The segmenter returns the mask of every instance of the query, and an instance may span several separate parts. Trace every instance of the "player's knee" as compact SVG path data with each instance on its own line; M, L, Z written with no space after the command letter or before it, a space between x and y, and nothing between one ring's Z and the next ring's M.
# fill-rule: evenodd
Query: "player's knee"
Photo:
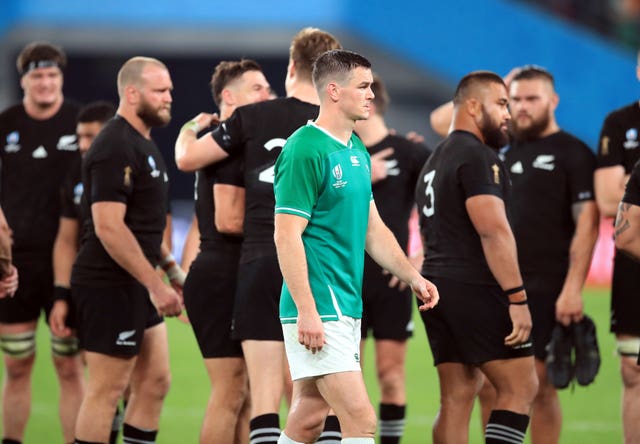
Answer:
M0 335L0 347L5 355L14 360L23 360L32 357L35 353L36 344L35 331L26 331L28 332L14 333L8 333Z
M78 338L72 336L70 337L61 337L51 334L51 350L54 357L73 357L79 354L79 343Z
M456 408L467 405L472 404L479 389L476 384L459 384L454 387L448 387L446 391L441 392L441 404L445 407L450 406Z
M54 355L54 365L59 379L64 382L79 381L83 376L83 369L82 362L76 357L62 357Z
M350 419L347 423L346 429L353 427L353 430L344 430L356 436L371 436L375 435L377 424L377 420L375 411L371 405L367 403L366 405L362 405L352 409L349 411ZM348 427L350 423L352 426Z
M171 384L171 374L169 370L163 372L159 372L143 379L138 389L139 393L147 397L163 400L169 391Z
M621 373L623 384L625 388L635 388L640 387L640 366L637 365L636 359L623 358L621 361Z

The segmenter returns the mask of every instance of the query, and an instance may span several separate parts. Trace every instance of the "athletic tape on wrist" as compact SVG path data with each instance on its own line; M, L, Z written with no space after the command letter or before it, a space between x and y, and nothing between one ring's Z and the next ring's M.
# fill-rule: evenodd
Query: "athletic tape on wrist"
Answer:
M195 120L190 120L182 126L181 131L184 130L188 130L192 131L197 135L200 131L200 127L199 123Z

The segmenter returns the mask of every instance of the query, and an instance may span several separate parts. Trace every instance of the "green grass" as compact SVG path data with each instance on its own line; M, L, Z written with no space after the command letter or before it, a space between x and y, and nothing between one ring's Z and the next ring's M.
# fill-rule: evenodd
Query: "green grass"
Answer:
M594 384L586 388L577 386L573 392L569 389L560 393L564 416L564 424L561 439L562 443L610 443L622 441L621 423L619 410L621 386L617 358L614 353L614 338L608 331L609 291L593 289L585 293L586 310L594 319L597 325L603 363L600 372ZM173 381L170 393L165 403L158 443L196 443L209 391L209 383L190 327L173 320L169 320L171 358ZM439 395L437 378L421 321L416 315L416 334L410 342L407 373L408 381L408 414L404 444L431 443L431 427L438 408ZM63 442L57 416L57 385L48 351L49 343L47 329L40 325L38 339L39 352L34 373L32 414L26 432L25 443L40 443ZM364 374L373 404L377 405L378 397L373 366L372 344L368 343L366 349ZM476 408L471 425L470 443L483 443Z

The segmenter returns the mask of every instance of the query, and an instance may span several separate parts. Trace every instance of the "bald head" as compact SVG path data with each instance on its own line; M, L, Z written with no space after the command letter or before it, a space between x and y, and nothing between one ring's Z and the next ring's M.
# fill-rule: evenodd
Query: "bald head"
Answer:
M494 73L489 71L475 71L464 76L460 81L456 89L453 101L455 107L459 106L469 99L474 98L480 100L492 83L502 85L506 89L504 82L501 77Z
M168 71L164 63L154 58L137 56L130 59L122 66L118 73L117 82L118 93L120 98L122 99L124 94L125 88L132 85L138 88L142 87L142 78L145 67L152 65L162 68Z

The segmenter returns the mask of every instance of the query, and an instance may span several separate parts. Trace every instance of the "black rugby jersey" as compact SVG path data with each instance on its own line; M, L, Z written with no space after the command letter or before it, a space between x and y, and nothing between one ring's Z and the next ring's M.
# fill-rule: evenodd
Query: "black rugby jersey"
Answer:
M54 116L46 120L37 120L28 116L22 104L11 107L0 114L0 141L3 145L0 149L1 169L0 202L13 233L13 256L18 260L46 260L50 262L53 245L57 231L60 212L60 204L59 191L64 177L79 156L76 133L76 117L79 109L77 104L65 100L60 109Z
M276 255L274 240L274 212L275 200L273 187L275 163L288 137L296 130L318 116L318 106L292 98L281 98L244 106L237 108L232 115L211 133L216 142L232 156L241 156L244 162L245 204L244 235L241 262L246 262L254 258L269 255Z
M215 225L215 204L213 190L214 184L223 184L244 187L242 161L241 157L233 157L208 166L196 172L196 178L195 207L200 235L200 251L215 250L223 252L228 251L228 248L235 248L239 249L242 242L242 236L219 233Z
M584 143L567 132L560 131L546 137L522 143L513 142L505 154L505 165L510 175L512 186L512 197L510 209L511 222L517 244L520 269L523 273L541 272L566 275L569 263L569 247L575 231L575 224L572 213L572 205L579 202L594 200L593 183L593 174L596 162L594 154Z
M120 202L126 204L125 223L132 232L148 260L154 265L158 264L163 232L166 222L168 185L167 169L162 156L155 143L145 138L138 132L123 117L117 116L106 124L94 141L82 164L82 179L84 190L82 204L90 215L85 224L86 235L73 268L71 284L95 286L127 284L134 278L113 260L106 251L96 234L90 210L92 204L96 202Z
M372 191L376 205L382 219L394 234L399 243L406 252L408 245L408 238L409 234L408 223L411 211L415 203L414 195L417 182L422 167L432 152L426 145L414 143L403 137L395 135L388 135L383 140L367 149L371 155L390 147L394 149L393 154L386 159L387 173L387 178L372 185Z
M85 222L89 216L87 212L88 209L81 204L84 193L84 189L81 176L81 159L78 158L73 167L69 169L63 181L61 189L61 217L77 220L79 228L79 240L83 239Z
M607 115L602 127L598 146L597 165L598 168L620 165L624 167L625 174L629 174L635 164L640 158L640 106L638 101L614 111Z
M483 251L480 239L468 215L465 204L468 198L478 195L493 195L503 200L508 209L509 179L503 164L496 151L483 144L476 136L468 132L458 130L452 132L444 141L439 144L422 169L416 189L416 194L421 234L426 241L425 260L422 273L427 276L451 278L461 282L498 285L489 268Z

